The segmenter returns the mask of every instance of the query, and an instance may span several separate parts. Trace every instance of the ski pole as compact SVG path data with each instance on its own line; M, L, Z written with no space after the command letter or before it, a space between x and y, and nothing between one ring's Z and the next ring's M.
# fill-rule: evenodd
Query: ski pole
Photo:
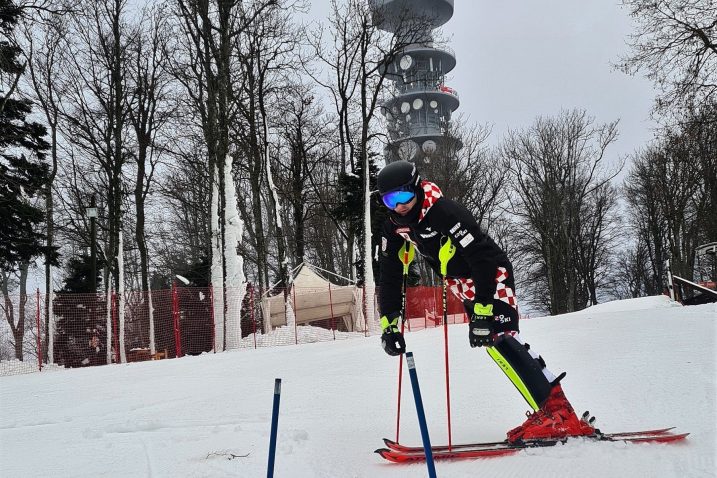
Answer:
M399 257L403 265L403 278L402 303L401 334L404 333L406 314L407 277L408 277L409 266L414 258L414 248L413 243L406 241L399 251ZM397 407L396 432L396 442L399 442L401 405L402 383L402 376L403 360L399 356L398 388Z
M273 404L271 430L267 476L267 478L273 478L274 469L278 423L279 408L281 391L281 378L275 379Z
M436 472L428 430L421 395L413 354L412 352L406 352L406 360L409 371L414 397L425 454L428 470L429 478L436 478Z
M455 255L456 249L452 244L450 238L447 236L439 251L439 258L443 285L442 298L443 313L444 335L445 368L446 382L447 426L448 424L448 450L452 450L451 416L450 389L449 355L448 350L447 291L447 265L451 258Z

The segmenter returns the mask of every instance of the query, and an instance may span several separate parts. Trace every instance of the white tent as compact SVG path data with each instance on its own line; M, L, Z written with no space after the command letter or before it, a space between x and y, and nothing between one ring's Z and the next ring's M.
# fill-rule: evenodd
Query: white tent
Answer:
M297 268L289 293L297 325L308 324L319 320L332 319L341 320L346 331L363 331L365 327L363 322L362 305L362 290L354 285L346 286L341 286L334 284L317 274L310 265L304 263ZM262 307L264 326L264 330L268 332L277 327L287 325L284 292L262 299Z

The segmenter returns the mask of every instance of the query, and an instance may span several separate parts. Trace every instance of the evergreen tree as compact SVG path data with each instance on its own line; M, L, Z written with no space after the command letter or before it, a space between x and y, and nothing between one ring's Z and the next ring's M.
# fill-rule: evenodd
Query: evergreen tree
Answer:
M357 244L363 244L363 188L364 180L362 163L358 162L355 174L345 173L339 173L338 182L338 205L333 209L333 213L337 219L348 224L347 229L351 231L357 239ZM372 251L380 246L381 227L387 215L387 211L379 198L375 196L371 200L372 234ZM376 187L376 180L379 169L375 162L376 154L369 152L370 186L373 191ZM362 255L356 264L358 283L363 283L364 277L364 261ZM372 253L373 261L374 277L378 277L379 271L379 264Z
M32 108L29 100L13 98L18 81L24 70L24 65L20 61L21 50L11 39L22 10L9 0L0 0L0 31L2 35L0 42L0 225L0 268L8 270L18 263L25 262L45 252L44 235L36 229L43 220L43 211L33 204L33 200L42 194L48 182L49 166L43 161L50 144L44 139L46 128L40 124L27 120Z

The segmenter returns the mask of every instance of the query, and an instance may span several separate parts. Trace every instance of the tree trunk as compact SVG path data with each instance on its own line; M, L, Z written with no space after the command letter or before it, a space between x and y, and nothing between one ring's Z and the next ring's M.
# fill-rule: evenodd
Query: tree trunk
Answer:
M28 298L27 293L27 283L29 264L28 262L20 264L20 294L18 306L18 321L15 327L12 328L15 350L15 355L17 359L22 361L24 359L23 352L24 339L26 316L26 307Z
M46 342L44 357L46 363L53 363L54 357L54 332L51 326L52 312L52 292L53 288L52 279L52 249L54 245L54 201L52 189L57 170L57 127L56 120L50 124L51 134L51 169L48 182L45 199L46 207L46 244L47 249L45 253L45 320Z
M149 318L149 322L147 328L141 327L141 339L143 343L154 343L154 338L151 334L154 328L151 307L151 301L147 295L151 293L149 284L148 273L148 253L145 232L145 197L144 193L145 185L144 177L145 177L147 153L149 146L148 138L142 136L142 132L138 132L138 137L139 143L138 148L137 171L134 191L136 216L135 239L139 251L140 259L141 289L143 295L141 300ZM152 345L149 349L153 350Z

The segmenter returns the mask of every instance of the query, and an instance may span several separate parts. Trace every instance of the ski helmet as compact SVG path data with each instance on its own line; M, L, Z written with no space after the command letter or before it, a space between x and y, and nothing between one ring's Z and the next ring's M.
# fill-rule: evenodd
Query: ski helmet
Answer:
M420 177L415 164L403 160L393 162L382 168L377 177L378 192L382 195L390 191L401 189L412 189L417 187L420 183Z

